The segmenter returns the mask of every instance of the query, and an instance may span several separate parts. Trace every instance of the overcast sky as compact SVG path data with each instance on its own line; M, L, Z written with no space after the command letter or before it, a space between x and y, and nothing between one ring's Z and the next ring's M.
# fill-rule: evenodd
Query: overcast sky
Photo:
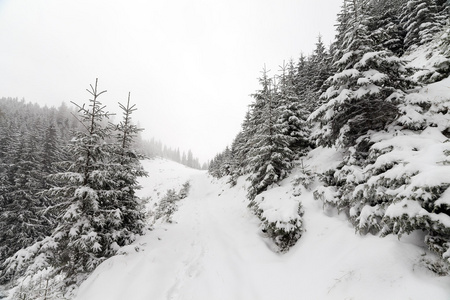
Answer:
M257 80L264 65L275 74L284 60L297 59L301 53L310 54L320 32L327 46L333 39L337 13L341 4L339 0L168 0L0 0L0 96L24 98L28 101L58 107L62 101L82 104L90 97L85 90L98 76L100 89L109 90L101 99L110 111L116 111L117 102L124 102L130 90L132 102L137 104L136 120L145 128L145 137L155 137L167 145L185 150L191 149L203 163L230 144L237 133L251 99L249 95L259 88Z

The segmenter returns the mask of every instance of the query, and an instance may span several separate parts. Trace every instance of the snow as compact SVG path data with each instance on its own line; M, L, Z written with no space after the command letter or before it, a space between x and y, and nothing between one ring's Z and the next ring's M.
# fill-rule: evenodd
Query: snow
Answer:
M149 172L148 177L140 178L141 189L136 192L137 196L143 198L149 198L148 208L150 208L154 205L166 194L167 190L172 189L179 191L184 183L190 179L193 174L203 174L204 172L187 167L166 159L155 159L151 160L146 160L142 162L143 168Z
M357 69L346 69L332 76L332 80L334 81L338 81L343 79L344 78L349 78L353 77L357 78L362 75L361 74ZM345 55L344 56L345 58Z
M446 52L441 50L446 48L442 42L446 40L445 39L450 31L450 27L448 25L442 32L438 34L431 43L421 46L416 49L404 57L405 60L410 61L408 66L416 69L413 77L414 79L427 78L434 79L440 76L439 72L435 72L437 68L443 68L450 66L450 61Z
M283 229L287 232L294 230L295 228L294 224L298 223L299 215L298 211L299 209L299 199L291 194L286 193L285 188L281 187L275 187L258 195L255 199L259 209L263 210L261 217L269 223L275 223L277 229Z
M422 254L426 252L413 235L398 239L392 236L381 238L372 235L358 236L345 217L331 210L324 211L322 202L314 200L311 192L305 190L295 199L303 204L304 211L303 224L305 231L297 244L286 255L273 251L273 242L261 233L259 220L247 207L245 179L240 177L235 187L231 188L226 183L226 179L214 180L204 172L190 169L165 160L144 161L144 166L150 176L141 180L143 188L140 192L141 196L162 197L167 189L176 187L189 180L192 186L188 197L179 202L179 210L173 215L173 224L161 223L139 239L132 245L121 249L122 255L111 258L102 263L81 286L75 300L96 299L155 299L237 299L431 299L447 299L450 292L450 278L437 276L426 269ZM324 171L334 167L342 160L342 154L334 149L319 148L312 151L305 162L312 171ZM272 198L285 201L292 197L292 180L284 180L281 185L270 192Z
M445 226L446 227L450 227L450 217L443 213L436 214L434 213L430 213L420 206L420 205L417 201L404 199L400 201L389 206L385 214L390 217L396 217L400 215L408 215L409 218L412 218L425 216L429 218L433 221L435 221Z

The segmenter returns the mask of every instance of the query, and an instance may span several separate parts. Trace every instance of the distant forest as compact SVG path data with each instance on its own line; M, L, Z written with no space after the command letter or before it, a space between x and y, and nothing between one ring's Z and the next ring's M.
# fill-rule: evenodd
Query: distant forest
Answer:
M144 154L149 157L159 157L166 158L192 168L206 170L208 169L208 162L200 163L198 158L195 157L191 150L188 150L187 154L183 151L182 153L179 148L174 149L165 145L160 141L153 138L149 140L139 138L137 142L138 143L137 148Z
M24 99L19 100L18 98L2 97L0 100L0 137L2 153L8 148L13 139L18 142L30 135L37 137L37 142L44 143L45 129L50 130L54 130L57 137L60 148L69 141L76 130L82 129L82 125L76 118L77 111L74 105L63 102L58 108L45 106L43 107L35 103L28 102ZM162 157L196 169L208 169L208 162L201 164L190 149L186 152L182 151L178 148L172 148L167 146L161 141L153 138L149 139L144 139L140 133L136 138L135 143L135 147L148 158Z

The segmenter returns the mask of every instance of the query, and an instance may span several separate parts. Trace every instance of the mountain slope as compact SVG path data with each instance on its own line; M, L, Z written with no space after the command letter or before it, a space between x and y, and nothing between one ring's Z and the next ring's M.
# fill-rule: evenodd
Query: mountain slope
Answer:
M415 245L416 238L412 236L403 238L400 242L392 236L381 239L374 236L358 236L344 217L336 217L334 211L323 211L321 203L314 200L311 193L304 192L299 198L305 210L304 221L305 232L299 242L286 254L279 254L273 251L272 242L263 236L258 227L259 220L248 211L246 198L245 181L242 177L236 186L230 189L224 180L214 181L205 173L166 161L154 160L143 163L151 178L141 180L143 187L141 196L149 195L153 198L165 188L176 187L188 180L192 183L189 196L179 202L179 209L173 217L174 223L156 224L154 229L123 250L124 255L114 257L101 264L79 289L77 299L310 299L430 299L447 299L450 292L450 277L438 277L426 269L422 256L425 252L421 245ZM308 162L315 171L336 162L337 155L331 150L318 149L311 153ZM291 179L286 179L277 190L280 196L292 194Z

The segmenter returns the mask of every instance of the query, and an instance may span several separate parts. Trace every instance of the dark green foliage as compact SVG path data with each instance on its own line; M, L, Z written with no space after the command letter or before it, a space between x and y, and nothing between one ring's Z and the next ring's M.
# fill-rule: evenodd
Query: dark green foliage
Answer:
M117 246L112 245L111 239L108 228L120 219L120 211L112 210L110 206L113 201L115 183L110 175L112 171L107 160L111 152L111 146L105 143L105 139L109 138L112 127L104 126L104 122L110 115L101 103L98 98L103 92L97 91L97 82L88 91L92 97L89 101L89 105L78 106L80 122L84 125L84 131L79 131L68 146L67 152L72 154L73 159L68 163L68 169L53 176L54 179L64 183L62 186L53 188L49 191L49 195L58 199L59 210L63 212L58 221L58 225L53 235L56 244L52 264L58 269L67 274L67 284L78 283L80 274L86 274L91 271L106 258L114 254Z
M187 197L189 193L190 189L191 185L190 187L190 182L188 181L183 184L181 190L180 188L179 195L180 199L183 199Z
M401 18L401 24L405 32L405 38L404 42L406 50L412 50L417 47L431 41L435 34L441 30L443 25L440 21L439 9L434 0L409 0L404 7Z
M250 175L249 180L251 183L248 193L248 197L251 201L259 194L264 191L270 186L278 182L287 176L288 172L292 167L293 153L289 146L293 144L294 137L289 134L289 130L283 131L288 128L287 124L283 122L283 114L286 107L278 95L276 88L271 86L272 82L267 76L265 69L260 80L261 86L261 90L254 94L255 101L253 105L253 113L251 119L252 126L255 126L253 134L247 142L248 151L247 164Z
M302 205L299 202L298 213L298 218L289 222L288 226L280 227L278 222L271 222L264 218L261 210L257 210L256 215L260 218L262 222L263 232L273 239L280 252L287 252L290 248L294 246L301 237L303 233L303 224L302 219L304 212ZM290 227L290 230L286 229L286 227Z
M180 200L180 197L177 192L173 189L169 189L164 197L161 199L157 209L155 213L155 220L157 220L161 219L165 222L172 223L172 217L174 213L178 210L178 207L176 202Z
M406 93L413 85L411 81L407 79L408 71L405 67L405 62L395 56L392 52L385 50L372 39L369 29L371 19L368 13L369 4L361 0L349 1L346 13L345 24L340 25L342 38L338 42L337 46L340 50L335 53L337 72L327 80L330 86L322 96L326 103L317 110L310 116L310 120L318 122L322 128L314 134L318 144L325 146L337 145L347 147L355 145L357 139L371 130L384 130L388 124L394 121L398 114L397 106Z
M400 24L400 12L406 4L407 0L377 0L371 2L370 10L371 12L371 22L368 24L372 39L374 39L375 43L384 47L382 48L389 50L399 57L405 52L404 40L406 33Z
M179 192L177 193L175 189L171 189L167 190L166 194L160 201L154 214L154 223L158 220L162 220L164 222L172 223L172 218L174 213L178 210L178 206L177 202L184 199L188 196L190 187L190 182L185 182Z
M0 217L0 225L8 225L12 230L5 230L2 238L24 236L29 238L24 242L16 242L15 249L2 248L2 254L9 255L22 248L1 265L5 268L4 279L9 280L22 274L33 275L37 270L51 266L54 274L64 274L66 285L78 283L103 260L115 254L120 247L129 244L135 240L136 236L143 233L146 222L146 216L144 212L144 202L134 194L138 188L137 177L146 175L138 160L144 158L134 150L134 142L140 130L132 123L131 115L136 108L128 102L126 106L120 104L123 114L123 119L116 127L106 121L110 115L98 99L105 91L99 93L96 82L88 91L92 97L87 105L77 106L79 127L67 145L63 141L68 139L67 132L68 127L75 128L66 116L68 109L64 105L56 114L52 111L46 120L51 120L47 125L38 120L30 125L35 130L40 130L39 134L30 135L25 129L18 134L7 134L8 150L15 146L14 151L2 151L2 164L8 167L2 175L5 193L0 196L4 208ZM8 127L2 124L2 128L19 128L12 120ZM37 233L32 233L22 225L30 226ZM116 140L112 139L112 133L116 133ZM24 227L16 230L17 225Z
M448 229L450 206L447 202L449 183L447 179L430 184L420 183L435 177L417 161L426 158L428 165L448 177L448 159L427 160L440 152L450 153L441 139L450 137L448 125L448 99L435 99L435 95L428 96L426 88L419 92L419 83L428 84L447 78L449 74L449 1L418 0L344 0L338 18L336 39L327 52L320 38L312 55L300 57L296 66L291 62L282 68L279 75L270 80L265 71L260 81L262 88L253 95L254 99L240 132L232 143L231 156L221 153L211 164L210 173L217 177L231 175L230 183L234 184L240 175L248 175L250 206L262 220L266 231L272 237L280 236L278 246L289 244L289 235L263 218L263 197L294 167L294 159L301 158L312 144L324 147L335 147L345 156L338 167L318 175L324 185L315 188L314 197L346 214L360 234L401 234L421 230L426 233L425 243L445 261L450 259L450 241ZM426 52L423 70L407 68L406 54L409 59ZM310 174L299 174L294 183L308 186L311 181ZM412 52L419 47L423 47L422 52ZM410 142L415 146L408 148Z
M129 244L134 240L136 235L143 234L146 221L143 201L135 195L135 191L140 188L136 178L147 176L140 163L144 156L135 151L133 147L138 134L142 130L132 123L131 115L136 110L135 105L130 105L130 95L129 93L126 107L119 103L123 113L123 119L116 127L116 140L110 160L110 175L114 184L115 196L114 202L110 204L110 211L120 211L120 219L115 221L110 225L110 229L114 234L114 242L121 246Z
M124 120L117 126L110 126L106 121L109 115L97 98L104 92L98 92L96 83L89 91L92 96L88 105L78 106L79 125L70 120L71 111L64 105L57 110L46 110L36 115L29 113L39 111L34 107L6 99L10 105L4 107L10 109L0 123L5 144L0 154L2 168L0 174L2 193L0 197L0 225L3 229L0 238L0 245L4 271L2 280L8 281L22 274L33 275L38 269L53 266L53 274L62 273L66 278L66 284L78 283L103 260L115 254L119 248L132 242L138 234L142 234L145 226L144 202L134 195L137 188L137 177L146 175L139 163L141 156L132 149L139 129L131 123L131 113L135 110L134 106L120 106L124 112ZM117 133L116 143L110 141L113 130ZM75 134L69 135L70 130L77 128Z
M10 98L0 98L0 104L3 113L0 118L0 261L4 261L18 250L29 246L49 235L56 225L55 215L51 214L47 209L54 203L42 193L55 183L47 177L58 169L57 164L65 158L60 150L65 144L58 132L60 124L55 123L54 117L57 113L68 118L71 115L69 111L63 112L59 109L53 109L44 108ZM9 280L6 275L2 280Z

